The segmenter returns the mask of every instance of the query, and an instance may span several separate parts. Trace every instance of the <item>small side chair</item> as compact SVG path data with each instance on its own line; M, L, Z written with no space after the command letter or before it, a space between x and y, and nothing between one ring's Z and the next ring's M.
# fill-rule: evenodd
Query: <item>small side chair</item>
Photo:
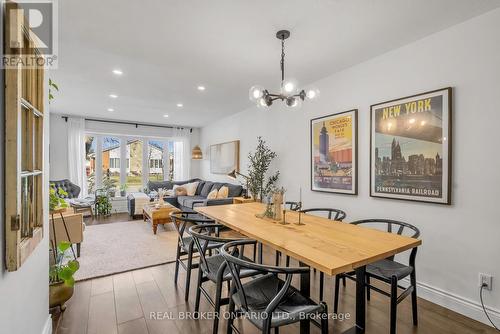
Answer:
M404 298L411 294L413 323L416 327L418 324L416 278L415 260L417 251L417 246L411 250L409 258L409 265L402 264L394 260L394 256L375 262L366 266L366 285L367 299L370 300L370 291L373 290L386 296L390 297L390 334L396 334L397 306ZM405 234L413 238L417 238L421 235L418 228L410 224L404 222L386 219L365 219L352 222L352 224L376 228L381 227L390 233L396 233L400 235ZM340 278L355 280L355 275L353 271L348 273L337 275L335 279L334 304L334 312L336 313L338 309L339 295L339 282ZM390 285L390 293L370 284L371 277ZM405 287L398 285L399 281L408 276L410 277L410 285ZM404 291L398 296L398 288Z
M322 302L318 303L303 295L291 285L293 276L310 272L309 267L280 267L254 263L243 258L244 246L257 244L255 240L240 240L227 243L221 247L220 251L227 263L233 279L231 289L229 305L229 315L227 333L231 334L234 329L234 319L238 316L243 316L247 319L264 334L269 334L273 327L277 334L280 327L304 320L314 321L311 316L320 316L321 321L320 325L322 334L328 334L328 318L327 305ZM244 270L254 270L259 272L263 275L242 283L240 273ZM280 273L284 275L284 280L279 278Z
M176 257L174 277L174 283L177 285L179 268L180 266L186 270L185 295L185 299L187 302L189 295L191 273L192 269L198 268L199 262L193 263L193 255L199 251L195 244L192 237L188 235L186 228L193 225L213 224L215 220L207 219L196 213L179 211L170 213L170 217L178 234L178 239ZM206 246L211 250L220 246L216 244ZM187 255L186 259L181 258Z
M218 231L224 227L224 225L218 224L206 224L189 227L189 233L193 239L200 257L195 305L195 312L198 314L201 294L203 294L214 309L214 313L213 334L218 334L219 316L221 305L228 305L229 298L222 298L222 289L224 282L228 282L228 287L231 279L231 275L226 262L221 254L215 254L209 257L208 251L208 245L216 245L221 246L226 243L238 240L242 238L225 238L218 236ZM203 287L203 283L212 281L216 286L215 298L212 299L208 290ZM242 278L258 275L260 272L249 269L242 269L239 274ZM250 259L244 258L245 260L250 261Z

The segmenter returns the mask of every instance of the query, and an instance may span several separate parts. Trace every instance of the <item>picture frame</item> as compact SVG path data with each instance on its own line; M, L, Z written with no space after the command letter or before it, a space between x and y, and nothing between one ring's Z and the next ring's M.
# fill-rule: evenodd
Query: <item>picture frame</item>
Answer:
M312 119L310 122L310 163L311 191L334 193L353 195L357 195L358 191L358 109L354 109L346 111L327 115Z
M448 87L375 104L370 107L370 196L403 200L451 205L452 157L452 88Z
M239 157L240 141L236 140L212 145L210 147L210 172L213 174L222 174L226 175L234 170L239 171Z

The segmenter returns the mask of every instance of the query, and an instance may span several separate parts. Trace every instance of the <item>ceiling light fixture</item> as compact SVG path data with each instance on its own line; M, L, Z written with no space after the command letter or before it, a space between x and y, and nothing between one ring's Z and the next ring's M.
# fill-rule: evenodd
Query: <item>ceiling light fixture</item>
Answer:
M108 108L107 110L108 112L112 112L115 110L112 108Z
M180 108L184 106L183 105L182 103L177 103L177 105L176 106Z
M205 91L206 88L204 88L206 87L201 85L196 88L200 91Z
M121 76L123 74L122 70L118 69L115 69L111 72L113 72L113 74Z
M290 38L290 32L287 30L281 30L276 33L276 37L281 40L282 51L280 64L281 74L281 89L279 94L274 94L260 86L256 85L250 88L249 93L249 97L252 102L255 102L258 107L265 108L270 107L275 100L279 100L284 101L287 106L292 108L296 107L300 107L301 104L306 98L310 100L317 99L319 96L319 90L313 87L306 89L298 90L297 82L291 79L285 80L285 56L284 47L285 39Z
M111 98L115 98L114 99L118 98L118 95L114 94L109 94L110 99Z
M168 118L170 116L168 114L164 114L163 116L164 118Z

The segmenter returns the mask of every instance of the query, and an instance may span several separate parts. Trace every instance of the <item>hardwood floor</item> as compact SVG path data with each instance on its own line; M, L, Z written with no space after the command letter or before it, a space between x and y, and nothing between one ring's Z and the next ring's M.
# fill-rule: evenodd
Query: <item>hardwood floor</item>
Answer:
M193 312L194 302L197 270L193 271L189 302L184 301L184 292L185 272L181 268L177 287L173 281L174 264L168 264L76 283L75 295L68 303L67 308L55 330L56 334L137 334L212 333L212 320L183 320L178 317L179 312ZM472 333L496 333L492 328L422 299L418 300L419 312L419 327L414 327L412 323L410 298L406 298L398 307L398 334L419 333L459 334ZM389 299L372 291L372 298L367 304L367 326L366 333L389 333ZM350 315L349 319L329 321L330 333L340 333L353 325L355 313L354 294L354 284L348 280L346 289L341 287L339 311ZM330 311L332 308L332 278L326 280L324 299L328 302ZM246 333L259 333L247 320L238 320L237 325ZM317 299L319 274L312 273L312 297ZM299 333L298 325L291 325L280 329L280 333ZM273 263L275 254L265 249L265 263ZM201 297L201 311L211 311L211 306ZM222 319L218 333L226 333L226 323ZM317 327L311 325L311 333L320 333ZM298 287L296 278L294 285Z
M84 217L84 221L86 225L93 225L106 224L119 222L130 221L140 219L142 219L142 217L136 217L135 219L129 216L128 213L114 213L107 217L99 216L95 217L87 216Z

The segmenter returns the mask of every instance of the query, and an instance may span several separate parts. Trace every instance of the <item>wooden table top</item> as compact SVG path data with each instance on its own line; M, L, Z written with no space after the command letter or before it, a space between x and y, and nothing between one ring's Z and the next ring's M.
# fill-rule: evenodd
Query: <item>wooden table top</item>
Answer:
M286 220L291 224L285 225L266 220L254 216L263 212L265 208L264 203L252 203L199 207L195 207L196 211L221 223L247 236L273 248L329 275L352 271L356 268L421 245L421 240L382 231L341 222L335 222L328 219L308 214L302 214L301 221L305 225L297 225L293 223L298 221L298 212L287 211Z

